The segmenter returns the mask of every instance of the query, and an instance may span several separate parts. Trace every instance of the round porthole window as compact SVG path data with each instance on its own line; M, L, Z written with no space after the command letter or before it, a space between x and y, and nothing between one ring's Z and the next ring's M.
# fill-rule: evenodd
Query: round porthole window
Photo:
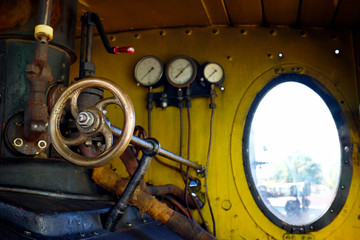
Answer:
M293 74L285 74L278 77L266 85L258 94L250 109L245 126L243 143L244 165L245 172L250 189L257 204L264 214L274 223L289 232L298 233L318 230L327 225L336 217L345 203L349 188L352 175L349 131L339 105L334 97L317 81L305 75Z

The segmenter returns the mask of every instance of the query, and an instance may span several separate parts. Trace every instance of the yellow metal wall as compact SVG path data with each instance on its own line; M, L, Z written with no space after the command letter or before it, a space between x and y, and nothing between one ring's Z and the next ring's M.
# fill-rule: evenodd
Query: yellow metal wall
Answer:
M359 144L359 138L357 128L359 103L351 31L333 32L325 30L308 30L237 27L211 27L203 28L164 29L119 33L111 36L111 45L133 45L136 50L134 55L113 55L107 54L98 36L94 39L93 60L96 66L96 76L104 77L116 81L130 96L134 104L136 115L136 124L144 126L147 130L146 88L137 86L133 77L133 70L137 60L146 55L156 55L166 64L175 55L188 55L202 64L208 61L220 62L225 71L225 91L221 92L217 88L213 141L208 172L209 194L216 221L217 238L222 239L283 239L285 232L270 222L257 207L248 189L242 165L242 152L241 140L247 112L257 92L268 82L276 76L275 67L287 72L300 67L302 73L307 74L322 82L336 97L345 113L350 126L352 143ZM360 233L360 201L358 194L360 175L357 154L354 154L354 168L353 179L348 200L340 214L330 225L319 231L310 234L315 239L355 239ZM209 140L210 109L208 99L193 99L191 110L191 139L190 160L205 165ZM164 148L175 153L179 153L179 108L170 107L165 110L155 108L152 112L152 136L158 139ZM183 187L181 175L153 161L145 179L156 185L171 183ZM184 108L184 131L183 156L187 158L187 116ZM126 174L120 159L115 159L112 164L122 176ZM212 226L207 204L203 210L208 226ZM78 62L72 66L72 79L78 75ZM119 109L109 113L114 117ZM339 55L334 54L335 49L341 50ZM113 125L123 126L120 120ZM75 48L78 55L79 40ZM277 53L282 53L283 57L279 58Z

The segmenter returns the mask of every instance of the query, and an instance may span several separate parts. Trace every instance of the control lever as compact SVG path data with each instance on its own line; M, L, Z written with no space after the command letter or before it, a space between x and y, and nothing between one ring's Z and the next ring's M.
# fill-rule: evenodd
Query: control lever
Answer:
M96 13L90 12L86 12L81 18L82 24L81 33L80 56L80 63L79 78L82 79L82 78L94 76L95 72L95 65L91 62L92 54L92 42L94 27L95 26L99 34L105 48L107 52L111 54L128 53L132 54L136 50L130 46L122 47L116 46L112 47L109 42L100 19ZM84 60L84 51L86 55ZM86 39L86 48L85 45L85 37ZM85 28L86 30L86 36L85 33Z

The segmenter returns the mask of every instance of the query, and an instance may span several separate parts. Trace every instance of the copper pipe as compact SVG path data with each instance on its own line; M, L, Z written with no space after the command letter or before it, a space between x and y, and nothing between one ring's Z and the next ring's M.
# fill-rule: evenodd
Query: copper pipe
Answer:
M127 147L120 157L120 158L125 166L126 169L130 176L132 176L137 168L138 168L138 161L134 153L131 149L130 147ZM141 190L145 190L146 186L146 184L144 180L142 180L140 184L140 186Z
M191 218L191 217L188 211L176 200L172 197L168 195L165 195L164 199L168 201L173 205L179 209L179 211L181 211L187 218Z
M174 196L180 199L184 202L185 202L185 193L183 190L176 186L171 184L166 184L168 185L154 186L147 186L145 190L145 192L154 196L160 196L169 194ZM196 208L196 205L190 195L187 195L187 200L189 204L190 207L194 209Z

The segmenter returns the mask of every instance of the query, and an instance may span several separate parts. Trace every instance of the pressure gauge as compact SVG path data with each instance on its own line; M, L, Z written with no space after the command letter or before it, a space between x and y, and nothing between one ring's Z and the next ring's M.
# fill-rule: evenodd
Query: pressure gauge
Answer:
M145 56L139 60L135 67L134 72L134 76L137 83L143 86L148 87L156 87L160 81L163 75L163 64L159 58L155 56L152 56L148 55L150 56Z
M213 62L209 63L206 63L203 68L203 73L205 80L209 82L211 84L215 84L220 86L223 83L224 79L224 71L221 65L217 63Z
M176 56L168 63L165 71L167 80L172 86L180 88L183 87L188 86L195 80L197 73L197 64L192 58L185 56Z

